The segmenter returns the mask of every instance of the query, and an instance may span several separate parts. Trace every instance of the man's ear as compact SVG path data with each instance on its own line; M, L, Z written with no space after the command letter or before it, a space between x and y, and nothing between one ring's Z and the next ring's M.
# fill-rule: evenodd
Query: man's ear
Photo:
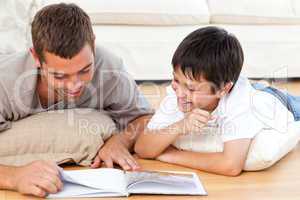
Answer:
M34 47L30 48L30 52L34 60L35 64L36 67L39 68L41 67L41 64L37 54L34 48L32 48Z
M94 47L94 52L96 52L96 36L94 34L94 41L93 39Z

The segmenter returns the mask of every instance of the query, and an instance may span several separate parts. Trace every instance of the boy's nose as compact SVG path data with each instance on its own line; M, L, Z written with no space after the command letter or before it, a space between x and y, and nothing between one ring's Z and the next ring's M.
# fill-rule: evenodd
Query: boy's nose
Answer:
M176 93L177 97L181 98L185 98L187 95L183 88L182 87L178 87L176 91Z

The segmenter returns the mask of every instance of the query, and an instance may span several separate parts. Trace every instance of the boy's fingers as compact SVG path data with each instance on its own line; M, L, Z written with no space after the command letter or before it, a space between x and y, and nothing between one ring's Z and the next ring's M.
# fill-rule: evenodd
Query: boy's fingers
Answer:
M211 114L207 111L200 109L194 109L192 112L203 116L207 118L210 118L211 116Z
M197 125L198 124L202 126L204 126L208 123L209 119L207 118L202 116L198 116L195 121Z

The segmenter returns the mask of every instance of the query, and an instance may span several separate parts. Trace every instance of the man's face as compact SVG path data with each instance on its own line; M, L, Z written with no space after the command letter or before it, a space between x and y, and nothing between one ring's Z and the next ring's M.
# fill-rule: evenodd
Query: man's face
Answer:
M213 92L214 84L206 80L202 76L200 80L193 80L187 77L178 66L177 69L173 72L173 76L172 87L176 93L178 106L180 111L185 112L189 112L196 108L198 108L209 111L213 111L218 104L220 97L219 92L221 91Z
M89 45L85 45L79 53L72 58L68 59L62 58L58 56L48 52L44 52L45 62L41 64L40 70L41 70L41 84L47 84L48 92L51 96L50 98L53 98L57 101L64 100L71 101L75 100L81 96L86 86L92 79L94 72L94 55L92 50ZM49 100L49 94L48 97Z

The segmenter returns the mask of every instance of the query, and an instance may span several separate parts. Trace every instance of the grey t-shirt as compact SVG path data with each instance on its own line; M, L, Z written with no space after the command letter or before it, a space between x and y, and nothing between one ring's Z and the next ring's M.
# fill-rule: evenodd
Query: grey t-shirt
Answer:
M102 47L97 46L95 54L95 72L92 81L88 84L81 97L73 103L60 102L50 106L46 109L42 108L36 91L36 87L38 76L38 70L34 65L33 59L29 52L0 56L0 132L11 127L11 121L15 121L36 113L42 112L47 110L75 108L91 108L107 112L116 123L119 129L123 129L131 121L140 116L153 113L153 111L144 97L139 91L135 82L129 74L125 71L122 60Z

